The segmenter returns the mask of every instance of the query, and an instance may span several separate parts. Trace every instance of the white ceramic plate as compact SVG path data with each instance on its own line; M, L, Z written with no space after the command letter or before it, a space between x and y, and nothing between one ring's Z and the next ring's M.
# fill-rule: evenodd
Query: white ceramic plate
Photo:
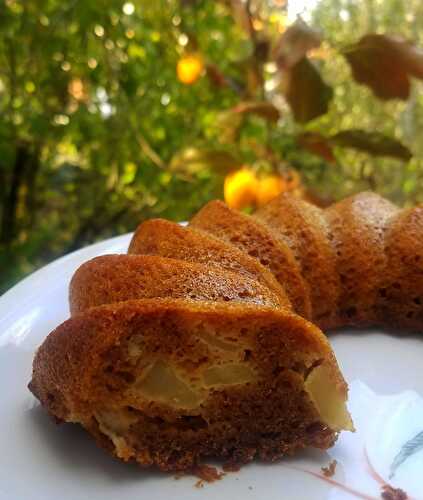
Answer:
M367 331L346 330L332 334L330 338L344 374L350 386L350 407L357 433L342 433L336 445L326 452L312 450L274 464L252 463L236 473L229 473L220 481L195 488L196 478L186 477L177 480L171 475L142 471L135 466L120 463L96 447L92 440L79 427L69 424L56 426L47 416L27 388L35 349L52 329L68 317L67 288L71 275L82 262L100 254L125 252L131 235L125 235L96 244L63 257L28 277L0 298L0 500L134 500L245 499L264 500L380 499L382 485L388 484L406 491L410 498L423 498L423 379L421 370L423 359L423 338L390 334L375 330ZM337 463L335 474L326 479L321 469L335 459ZM390 478L394 461L397 465L394 475Z

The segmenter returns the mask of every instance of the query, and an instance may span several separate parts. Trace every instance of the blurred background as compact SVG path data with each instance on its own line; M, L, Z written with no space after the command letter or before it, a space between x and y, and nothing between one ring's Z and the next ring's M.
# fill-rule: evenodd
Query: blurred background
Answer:
M423 2L419 0L209 0L0 0L0 293L43 264L91 242L133 230L142 219L156 217L185 220L211 198L224 198L231 207L249 211L285 190L323 206L352 193L370 188L403 205L423 202L423 98L422 91L423 65Z

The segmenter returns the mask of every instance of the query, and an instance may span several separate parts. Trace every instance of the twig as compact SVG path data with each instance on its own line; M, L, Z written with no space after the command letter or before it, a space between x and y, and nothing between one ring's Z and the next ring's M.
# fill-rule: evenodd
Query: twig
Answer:
M250 35L254 45L255 47L257 43L257 41L256 31L253 24L253 16L251 10L251 0L247 0L245 4L245 10L246 10L249 27Z
M160 157L143 136L138 133L136 135L136 140L140 148L146 157L150 159L157 167L161 169L165 169L166 165Z
M141 150L147 158L151 160L158 168L162 169L166 169L167 165L149 143L145 137L138 132L137 127L134 126L132 120L128 120L129 125L135 137L135 139ZM126 99L129 106L131 104L130 99Z

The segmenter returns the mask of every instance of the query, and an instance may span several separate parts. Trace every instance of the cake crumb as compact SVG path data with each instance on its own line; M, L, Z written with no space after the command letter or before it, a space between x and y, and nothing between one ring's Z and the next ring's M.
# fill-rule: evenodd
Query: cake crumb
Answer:
M199 481L194 485L198 488L202 488L205 482L210 483L221 479L225 474L224 472L220 472L214 467L206 465L198 465L193 469L192 473L199 478Z
M204 481L203 479L199 479L195 484L195 487L198 488L203 488L204 486Z
M321 469L325 477L331 477L335 474L337 463L337 461L336 460L332 460L327 467L322 467Z
M382 486L381 498L385 500L407 500L408 496L402 489L398 488L392 488L394 487L387 485L383 485L385 486Z

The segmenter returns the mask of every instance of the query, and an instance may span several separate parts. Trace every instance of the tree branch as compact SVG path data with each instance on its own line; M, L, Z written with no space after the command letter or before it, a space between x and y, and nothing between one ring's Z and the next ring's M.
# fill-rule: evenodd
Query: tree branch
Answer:
M156 166L161 169L166 169L167 165L149 143L144 136L139 133L134 125L130 119L128 122L134 135L136 141L141 150L146 157Z
M137 142L145 156L151 160L158 168L165 169L166 165L144 137L140 134L136 134L136 138Z

